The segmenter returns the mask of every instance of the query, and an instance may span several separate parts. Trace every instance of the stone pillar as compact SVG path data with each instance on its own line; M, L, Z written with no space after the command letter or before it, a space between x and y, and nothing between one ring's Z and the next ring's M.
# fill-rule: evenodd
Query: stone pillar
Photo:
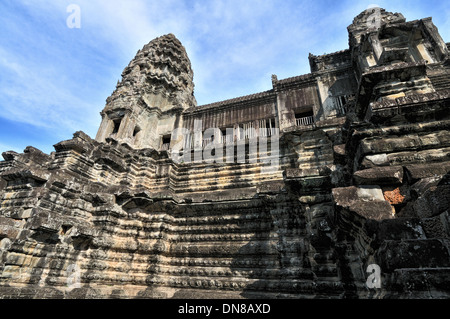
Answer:
M139 145L140 148L146 148L150 147L158 150L159 146L160 139L158 131L159 116L158 112L154 111L144 115L140 120L139 122L141 126L142 133Z
M286 95L280 92L277 92L277 107L279 123L280 132L284 129L288 127L292 126L292 124L290 120L286 111L285 103Z
M117 139L125 139L131 136L132 133L128 134L130 129L130 116L129 114L125 114L121 120L120 126L116 136Z
M373 52L375 56L375 58L377 62L377 64L379 60L383 51L383 48L378 38L377 34L371 34L370 37L370 44L371 42Z
M112 132L113 124L113 123L106 114L102 114L102 120L98 131L96 136L95 140L99 142L104 142L106 138Z

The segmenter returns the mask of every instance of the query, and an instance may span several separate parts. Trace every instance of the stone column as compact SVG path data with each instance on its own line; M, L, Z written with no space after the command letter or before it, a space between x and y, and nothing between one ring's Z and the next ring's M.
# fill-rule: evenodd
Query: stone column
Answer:
M99 142L104 142L106 138L112 131L113 123L106 114L102 114L102 120L98 131L96 136L95 140Z
M152 111L141 117L139 122L141 126L142 133L140 143L140 147L145 148L152 147L150 148L158 149L159 147L160 139L158 131L159 115L157 111Z
M377 62L377 64L379 60L383 51L383 48L378 38L378 35L376 34L371 34L370 37L370 42L372 46L372 50L374 54L375 58Z

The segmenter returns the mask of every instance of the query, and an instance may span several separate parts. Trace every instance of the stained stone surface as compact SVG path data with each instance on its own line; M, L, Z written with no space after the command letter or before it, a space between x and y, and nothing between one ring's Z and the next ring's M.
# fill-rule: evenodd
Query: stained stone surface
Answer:
M122 78L101 113L102 121L96 139L77 131L72 138L54 145L55 151L48 155L30 146L22 153L4 152L0 172L0 298L448 298L450 270L450 82L449 43L444 43L430 17L408 22L401 14L373 8L359 14L348 28L350 48L321 56L309 55L311 73L280 80L273 74L271 90L198 107L194 97L193 71L185 49L173 34L159 37L143 47L122 73ZM367 266L378 264L381 270L381 289L367 287ZM216 161L193 161L197 155L209 153ZM267 142L266 149L252 147L254 139ZM200 137L209 128L218 128L208 137ZM190 134L175 134L173 129L183 129ZM229 161L219 161L220 150ZM188 156L179 161L180 151Z

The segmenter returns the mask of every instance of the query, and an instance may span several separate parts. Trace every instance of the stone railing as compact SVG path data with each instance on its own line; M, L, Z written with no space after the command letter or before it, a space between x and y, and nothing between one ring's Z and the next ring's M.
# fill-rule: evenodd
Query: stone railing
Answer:
M204 148L211 144L216 144L221 145L232 144L236 142L236 141L247 140L258 137L270 137L278 135L278 128L265 128L263 129L255 129L254 136L250 137L246 135L244 136L238 137L234 135L230 136L227 135L223 135L219 138L202 138L202 148ZM190 135L185 138L184 145L183 143L185 149L194 149L194 143L192 135ZM164 144L161 150L163 150Z
M314 121L313 116L306 116L308 117L297 118L296 121L296 125L299 126L306 126L313 125Z
M277 128L260 128L259 131L259 136L264 137L269 137L273 136L277 134L276 129Z

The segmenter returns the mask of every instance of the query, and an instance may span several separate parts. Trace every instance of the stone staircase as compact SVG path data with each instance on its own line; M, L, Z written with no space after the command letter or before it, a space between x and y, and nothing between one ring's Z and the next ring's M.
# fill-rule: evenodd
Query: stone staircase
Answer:
M333 240L333 206L328 200L328 195L331 191L330 168L334 163L334 156L332 143L323 131L307 132L300 133L292 139L293 148L297 158L296 164L298 168L288 169L285 174L291 190L297 192L301 200L298 204L302 209L305 220L306 234L305 238L308 262L312 273L312 282L315 298L339 298L343 296L344 290L337 262L337 258Z
M436 91L450 89L450 72L449 74L447 70L447 73L442 73L434 75L429 75L429 77Z

